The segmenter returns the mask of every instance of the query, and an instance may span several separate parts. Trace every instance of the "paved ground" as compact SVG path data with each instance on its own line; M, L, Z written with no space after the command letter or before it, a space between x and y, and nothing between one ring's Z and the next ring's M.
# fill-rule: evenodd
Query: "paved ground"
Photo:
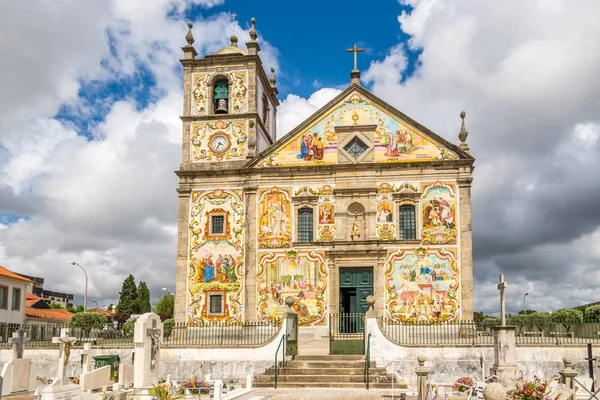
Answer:
M244 400L302 400L306 399L333 400L373 400L390 399L393 393L399 399L400 390L380 389L373 389L369 390L363 389L342 389L330 388L326 389L310 388L284 388L276 389L259 388L237 399Z

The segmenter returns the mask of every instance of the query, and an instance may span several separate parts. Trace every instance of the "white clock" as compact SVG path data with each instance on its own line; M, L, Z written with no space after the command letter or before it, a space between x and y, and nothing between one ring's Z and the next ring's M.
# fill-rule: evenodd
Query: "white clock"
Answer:
M230 145L230 141L227 135L220 133L222 134L217 134L213 136L210 140L210 144L209 144L212 151L216 153L221 153L226 152Z

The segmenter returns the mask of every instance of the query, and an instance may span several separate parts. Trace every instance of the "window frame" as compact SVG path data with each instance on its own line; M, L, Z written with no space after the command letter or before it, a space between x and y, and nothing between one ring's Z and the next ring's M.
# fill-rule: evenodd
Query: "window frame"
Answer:
M219 73L212 77L208 86L209 90L209 97L208 108L209 106L208 114L212 115L216 115L216 109L214 95L214 91L216 82L221 80L225 81L226 80L228 84L228 93L229 97L227 102L228 110L227 114L220 114L223 115L232 114L232 107L231 103L232 95L232 82L230 78L226 75L221 73Z
M412 201L402 201L397 204L398 215L397 219L398 233L398 239L402 241L408 241L412 242L416 241L420 241L420 234L418 212L419 214L419 206L418 202ZM413 214L414 238L402 238L402 233L403 229L402 222L402 210L401 212L403 206L411 206L413 209Z
M225 297L223 292L208 292L207 295L207 315L210 316L223 316L225 313ZM213 298L218 297L216 296L220 297L220 307L221 311L218 313L214 312L213 313L211 308L212 300Z
M209 232L211 237L214 236L225 236L226 234L226 213L222 212L217 212L213 213L209 213ZM214 229L213 217L221 217L223 220L221 227L222 225L222 231L220 232L215 232Z
M14 311L20 311L21 309L21 300L22 292L21 288L13 287L12 290L12 299L11 310ZM15 299L17 300L17 307L15 307ZM19 294L15 297L15 293Z
M311 243L315 241L315 231L314 227L315 223L315 212L314 207L306 205L300 206L297 210L297 218L296 241L299 243ZM309 224L306 225L310 227L310 240L302 240L300 232L301 226L301 215L306 213L307 215L309 210L311 215Z
M5 292L0 293L0 309L4 310L8 310L9 309L8 304L8 300L9 286L5 285L0 285L0 292L3 288Z

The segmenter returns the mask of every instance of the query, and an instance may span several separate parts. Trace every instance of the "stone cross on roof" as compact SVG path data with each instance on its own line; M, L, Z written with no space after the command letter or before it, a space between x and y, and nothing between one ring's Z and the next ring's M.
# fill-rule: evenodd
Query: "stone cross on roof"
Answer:
M12 343L13 349L13 357L19 359L23 358L24 346L30 339L26 337L26 333L22 327L17 330L19 331L13 333L13 337L8 340L9 343Z
M358 71L357 66L357 53L359 52L363 52L366 50L363 48L358 48L356 42L352 48L345 50L348 52L353 52L354 54L354 67L353 71Z
M499 283L497 287L500 292L501 312L501 326L506 326L506 310L505 299L504 290L506 289L507 285L505 281L504 280L504 275L500 273L500 278Z

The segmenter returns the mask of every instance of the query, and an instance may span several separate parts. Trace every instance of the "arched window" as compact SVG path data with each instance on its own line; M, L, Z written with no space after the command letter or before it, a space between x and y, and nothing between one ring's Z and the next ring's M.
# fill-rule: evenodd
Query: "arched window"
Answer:
M415 206L410 204L400 205L400 210L399 214L400 240L416 240L416 229L415 210Z
M229 111L229 84L227 79L220 79L214 82L213 100L214 112L216 114L227 114Z
M299 242L313 242L313 208L302 208L298 210L298 238L297 238Z

